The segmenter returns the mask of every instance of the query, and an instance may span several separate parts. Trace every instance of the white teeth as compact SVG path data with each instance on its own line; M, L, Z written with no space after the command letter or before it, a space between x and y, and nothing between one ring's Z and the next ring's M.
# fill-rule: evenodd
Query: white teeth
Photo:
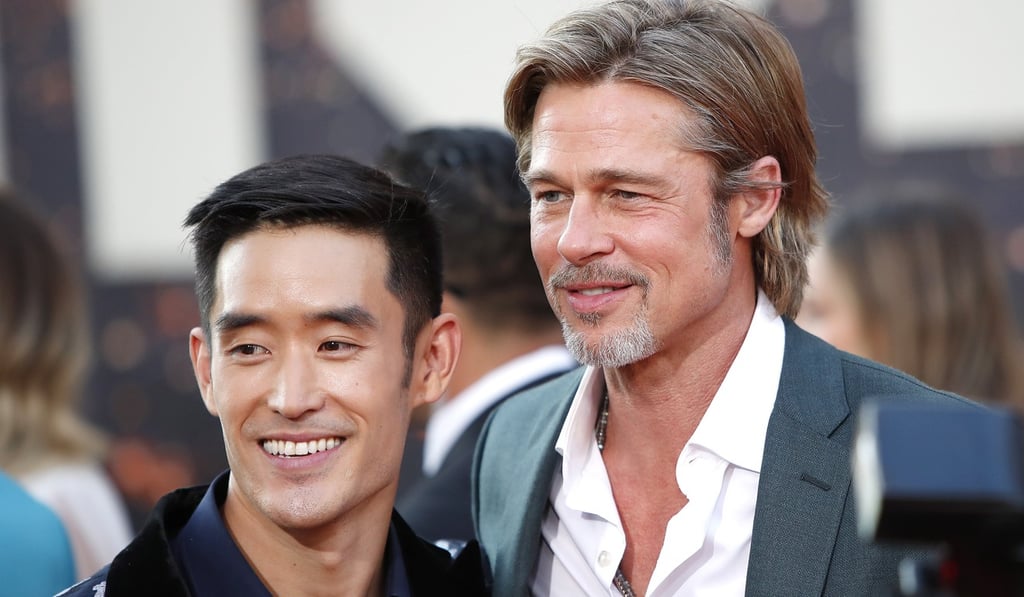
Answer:
M593 296L610 292L614 290L613 288L609 287L599 287L595 288L592 288L580 290L580 294L587 296Z
M285 457L303 456L334 449L342 443L341 438L331 437L299 442L280 440L263 440L262 447L268 454Z

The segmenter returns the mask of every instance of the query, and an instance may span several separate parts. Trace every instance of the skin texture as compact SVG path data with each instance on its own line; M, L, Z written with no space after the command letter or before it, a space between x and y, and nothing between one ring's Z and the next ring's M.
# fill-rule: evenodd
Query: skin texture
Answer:
M867 358L876 358L871 353L869 343L856 301L856 294L850 286L850 282L833 260L826 248L818 248L812 254L808 262L809 282L804 292L804 300L796 322L803 328L842 350Z
M220 418L231 476L223 512L227 527L268 587L278 594L328 594L337 588L340 575L355 594L373 593L380 585L380 568L410 412L416 406L436 400L445 389L461 344L454 317L443 314L426 325L417 338L411 377L406 381L403 342L404 308L384 284L389 261L381 238L314 225L287 229L258 229L226 243L218 259L215 301L210 312L212 338L206 338L199 327L191 331L190 352L204 402L211 413ZM264 440L308 441L322 438L342 440L338 448L300 457L284 458L264 451Z
M533 252L555 312L563 322L568 345L577 347L577 359L603 366L611 404L604 458L628 542L622 568L639 595L645 593L664 539L666 524L687 502L674 480L676 460L699 422L742 343L757 300L751 256L751 239L763 229L778 206L778 190L743 193L730 198L717 222L712 216L712 166L707 158L682 146L683 129L694 120L681 102L663 91L623 81L586 85L551 83L541 92L534 115L530 166L524 177L532 194L531 231ZM752 163L753 180L779 181L779 163L768 155Z

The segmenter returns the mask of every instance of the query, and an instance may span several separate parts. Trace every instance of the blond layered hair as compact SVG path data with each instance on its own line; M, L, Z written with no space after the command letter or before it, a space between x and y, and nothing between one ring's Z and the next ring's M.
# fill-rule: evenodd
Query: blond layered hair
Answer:
M93 459L100 455L104 446L102 436L76 414L75 404L80 393L89 359L89 334L86 313L80 284L42 222L18 203L9 191L0 191L0 348L0 468L14 475L21 475L59 462Z
M782 180L781 189L781 202L771 222L753 241L753 260L756 279L782 315L796 316L807 280L806 258L814 243L814 227L827 211L828 198L815 173L817 150L806 109L801 70L790 45L774 26L756 14L720 2L671 0L615 0L602 5L580 9L555 23L540 40L519 49L515 68L505 89L505 123L518 144L520 171L529 171L534 110L541 91L551 83L592 84L614 81L641 84L667 92L678 99L689 111L697 124L681 132L682 142L690 149L707 155L714 165L713 186L719 207L738 193L767 187L750 179L750 167L763 156L775 156L781 167Z

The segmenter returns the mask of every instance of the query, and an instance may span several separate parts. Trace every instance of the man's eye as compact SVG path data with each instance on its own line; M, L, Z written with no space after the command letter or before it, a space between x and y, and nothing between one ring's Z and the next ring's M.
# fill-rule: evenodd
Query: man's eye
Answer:
M535 199L540 202L551 203L556 202L562 199L563 195L561 191L550 190L548 191L542 191L535 194Z
M233 348L230 352L233 354L237 354L247 356L253 356L267 353L265 348L259 345L253 344L242 344Z
M349 349L354 345L342 341L334 340L330 340L332 341L327 341L322 344L321 347L324 351L333 352L341 351Z
M613 194L623 199L634 199L641 196L641 193L623 190L616 190Z

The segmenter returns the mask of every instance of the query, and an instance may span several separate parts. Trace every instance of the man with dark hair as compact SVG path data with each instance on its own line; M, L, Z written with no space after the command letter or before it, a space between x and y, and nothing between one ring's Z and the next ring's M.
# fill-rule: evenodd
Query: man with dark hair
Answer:
M460 333L454 316L441 313L441 249L436 224L421 193L397 184L381 172L339 157L299 156L259 165L228 180L189 212L185 225L191 227L201 325L191 331L190 352L200 392L209 411L220 419L230 468L207 488L182 489L164 497L140 535L103 570L71 591L75 595L226 595L391 595L482 594L482 576L476 544L468 546L453 564L450 554L416 537L392 508L404 438L412 408L436 400L445 390L460 349Z
M967 404L900 373L838 351L793 325L807 275L805 259L814 242L812 231L828 204L815 172L816 148L806 109L799 64L784 36L764 18L730 4L708 0L615 0L579 9L553 25L538 41L522 48L505 91L505 121L519 146L521 170L532 196L531 233L533 252L572 353L588 367L511 398L497 409L482 433L477 457L474 505L478 534L495 572L495 595L743 595L880 595L895 584L897 563L906 552L862 542L856 533L849 450L862 400L875 395L918 403Z
M445 396L432 406L423 441L411 436L407 445L406 460L396 508L417 532L431 540L467 540L474 536L470 507L470 473L476 441L486 419L495 406L510 395L562 373L577 365L563 345L559 325L550 308L532 256L529 240L529 196L516 167L516 146L507 132L483 128L436 128L416 130L387 145L381 156L381 166L404 183L425 190L441 227L445 277L442 310L457 315L463 335L463 350Z

